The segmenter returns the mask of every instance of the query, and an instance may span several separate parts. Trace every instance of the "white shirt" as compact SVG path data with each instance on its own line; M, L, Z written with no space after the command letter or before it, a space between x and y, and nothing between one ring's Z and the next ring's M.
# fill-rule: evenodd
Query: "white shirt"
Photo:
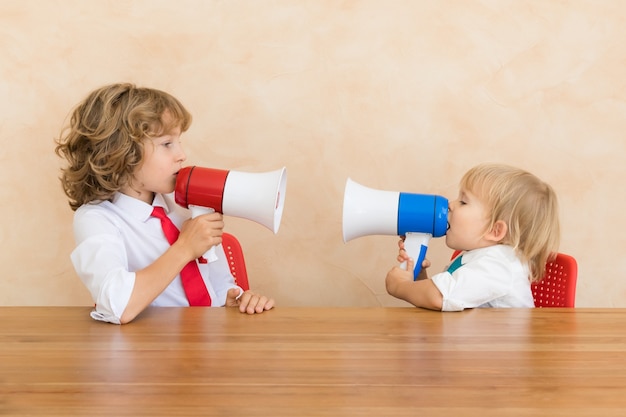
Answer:
M431 278L443 296L442 311L459 311L469 308L497 307L495 308L510 307L530 308L534 307L534 303L530 283L528 266L519 259L510 245L495 245L489 247L478 249L463 253L462 258L462 265L452 273L446 271L435 275Z
M128 303L135 281L135 272L144 268L151 264L168 249L169 244L162 230L160 220L151 216L154 205L163 207L171 220L179 229L184 221L190 217L190 212L175 203L172 195L156 194L153 205L117 192L111 200L95 204L85 204L77 209L74 216L74 233L77 246L70 256L76 271L82 281L91 293L96 306L91 316L95 319L119 324L120 318ZM216 251L218 259L207 264L197 263L212 301L212 306L224 306L226 299L226 294L230 288L238 288L232 276L221 245ZM169 285L150 305L154 306L189 306L179 274Z

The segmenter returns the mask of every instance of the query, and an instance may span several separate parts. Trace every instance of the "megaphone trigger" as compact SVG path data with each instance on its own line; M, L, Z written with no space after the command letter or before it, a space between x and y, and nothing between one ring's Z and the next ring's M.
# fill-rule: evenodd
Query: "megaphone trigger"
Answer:
M190 209L192 218L195 218L201 215L216 212L213 208L193 205L189 205L188 208ZM215 251L215 246L213 246L202 256L198 260L199 263L204 263L216 261L218 259L217 255Z
M405 235L404 248L410 258L411 258L415 261L413 270L414 280L416 280L422 268L422 264L425 258L429 242L432 235L427 233L414 233L410 232Z

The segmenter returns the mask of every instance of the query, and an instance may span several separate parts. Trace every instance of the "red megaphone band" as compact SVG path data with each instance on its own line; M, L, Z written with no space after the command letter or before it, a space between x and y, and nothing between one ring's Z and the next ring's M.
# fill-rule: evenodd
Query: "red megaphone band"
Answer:
M186 208L190 205L195 205L213 208L216 212L223 213L222 204L225 185L229 171L210 168L205 168L193 166L183 168L178 172L175 190L175 199L176 203Z

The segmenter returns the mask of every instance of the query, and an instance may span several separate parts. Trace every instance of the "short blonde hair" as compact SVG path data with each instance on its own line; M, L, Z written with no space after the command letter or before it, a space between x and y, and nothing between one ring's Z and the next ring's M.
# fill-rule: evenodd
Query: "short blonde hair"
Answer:
M192 120L191 115L176 98L165 92L154 89L137 87L129 82L104 86L90 93L72 112L70 122L57 140L56 153L67 160L68 165L62 169L61 181L64 190L69 199L70 206L74 211L83 204L107 200L124 186L131 183L135 171L143 160L145 139L159 136L178 125L184 133L189 127ZM167 111L171 117L169 124L165 126L162 114Z
M512 245L520 257L529 264L532 282L538 281L544 276L546 262L555 256L560 243L560 228L557 197L552 187L532 174L521 169L501 164L481 164L469 170L462 178L460 184L461 188L469 190L475 194L484 202L488 209L489 222L487 230L491 229L497 221L502 220L508 225L508 231L503 243Z

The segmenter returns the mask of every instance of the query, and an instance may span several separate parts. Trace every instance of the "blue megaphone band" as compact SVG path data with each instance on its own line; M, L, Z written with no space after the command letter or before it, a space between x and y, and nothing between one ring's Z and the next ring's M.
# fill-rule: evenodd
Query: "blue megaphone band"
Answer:
M419 256L415 262L414 269L414 281L417 280L417 279L422 268L422 264L426 256L427 250L427 246L423 245L421 245Z
M440 237L445 235L447 231L448 200L442 196L422 194L399 193L398 214L398 235L402 236L409 232L424 233L428 233L435 237Z

